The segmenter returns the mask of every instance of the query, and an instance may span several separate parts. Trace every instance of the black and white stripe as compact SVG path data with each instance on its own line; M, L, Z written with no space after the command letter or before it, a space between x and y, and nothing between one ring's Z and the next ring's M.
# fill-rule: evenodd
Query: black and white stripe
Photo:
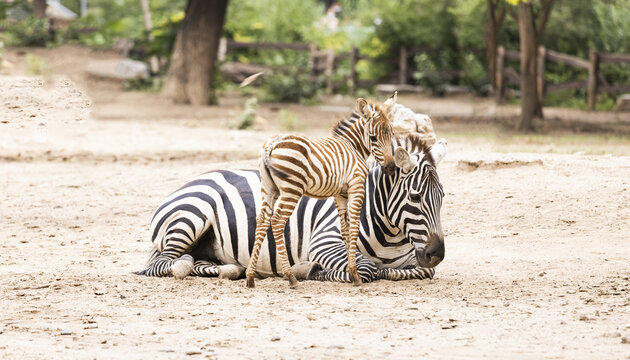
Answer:
M446 151L446 141L439 142L431 149L415 136L395 140L395 158L401 165L393 175L386 175L378 164L372 165L366 184L366 196L361 215L357 262L359 274L364 283L378 279L400 280L433 277L433 268L444 256L444 246L439 214L443 192L435 167ZM193 265L190 274L200 276L224 276L230 278L242 278L248 263L254 242L256 217L261 205L259 174L252 170L220 170L203 174L170 195L157 209L151 222L150 231L154 249L145 269L137 273L152 276L177 276L173 268L178 262L189 261ZM297 278L305 279L350 282L346 249L341 237L338 213L333 199L316 199L305 197L300 200L285 229L288 260L291 265L317 264L308 268L310 272ZM257 273L262 276L282 276L281 262L277 255L273 236L269 230L261 252Z

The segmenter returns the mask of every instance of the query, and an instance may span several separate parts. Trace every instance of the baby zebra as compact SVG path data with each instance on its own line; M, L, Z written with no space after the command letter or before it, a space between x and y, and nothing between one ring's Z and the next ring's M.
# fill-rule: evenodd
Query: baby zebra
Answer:
M386 172L391 173L397 168L392 153L392 128L388 117L389 109L396 102L396 94L382 105L374 104L362 99L357 100L359 114L348 120L342 120L334 127L332 136L316 139L293 135L280 136L270 139L263 145L259 163L261 180L262 206L256 222L256 234L250 261L246 274L246 287L254 287L254 281L260 249L270 224L276 244L276 250L282 262L282 270L292 289L297 286L297 280L291 271L285 247L284 232L286 223L303 194L312 198L325 198L334 197L341 221L341 231L348 255L348 270L355 286L362 283L357 271L356 253L360 214L364 199L364 185L369 168L366 162L371 153ZM274 211L276 200L278 204Z

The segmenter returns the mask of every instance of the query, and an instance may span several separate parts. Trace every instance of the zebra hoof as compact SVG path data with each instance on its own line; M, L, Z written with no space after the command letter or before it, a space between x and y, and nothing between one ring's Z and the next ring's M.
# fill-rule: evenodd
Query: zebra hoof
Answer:
M321 264L314 262L301 262L303 263L296 264L291 267L291 271L294 275L296 279L301 281L306 280L312 279L313 274L318 271L322 270Z
M296 278L293 274L290 274L289 278L288 276L289 284L289 288L294 289L296 289L298 286L298 282Z
M359 276L357 272L350 272L351 277L353 285L356 286L360 286L362 283L361 277Z
M248 276L246 279L246 286L249 288L254 288L255 286L255 281L253 276L251 277Z
M223 279L236 280L244 277L245 273L245 268L234 264L229 264L227 265L221 265L217 267L218 275L219 278Z
M173 276L177 279L182 279L189 275L192 272L194 264L194 260L191 255L185 254L175 261L171 266L171 272Z

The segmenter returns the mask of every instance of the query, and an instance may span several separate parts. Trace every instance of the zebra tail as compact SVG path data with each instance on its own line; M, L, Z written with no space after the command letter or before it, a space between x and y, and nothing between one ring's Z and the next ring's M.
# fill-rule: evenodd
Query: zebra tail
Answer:
M276 143L280 140L280 136L276 136L271 139L265 144L263 150L262 148L261 161L263 166L261 166L261 170L264 170L269 179L272 179L270 171L276 176L285 180L288 176L288 174L271 166L269 162L270 157L272 152L275 147Z
M144 269L139 271L133 272L134 274L139 275L145 275L148 270L150 266L155 260L160 253L154 246L153 249L147 261L146 261Z

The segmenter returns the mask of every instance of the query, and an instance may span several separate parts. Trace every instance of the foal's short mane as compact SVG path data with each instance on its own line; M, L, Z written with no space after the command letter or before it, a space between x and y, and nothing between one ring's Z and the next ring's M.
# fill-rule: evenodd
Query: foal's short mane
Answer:
M343 118L338 121L333 127L332 132L333 136L341 136L345 134L361 117L360 113L355 110L349 118ZM368 104L374 109L374 113L380 115L373 118L373 120L388 126L391 126L391 123L389 119L389 115L381 106L381 104L375 103L371 101L368 101Z

